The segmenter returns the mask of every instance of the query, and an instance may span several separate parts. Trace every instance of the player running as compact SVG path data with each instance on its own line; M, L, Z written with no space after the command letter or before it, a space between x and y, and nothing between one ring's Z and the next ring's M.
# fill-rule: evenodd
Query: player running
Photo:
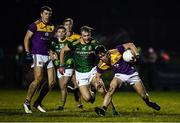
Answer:
M63 24L66 29L66 36L68 40L72 42L73 41L80 39L80 35L74 32L73 31L73 27L74 23L72 18L66 18L63 22ZM69 89L70 89L70 91L74 93L74 97L76 102L77 102L78 105L77 106L78 108L83 109L83 104L81 102L79 90L78 85L75 78L75 73L73 70L73 74L71 78L71 82L73 83L73 87L69 86L66 87Z
M65 52L70 51L74 52L75 69L76 81L77 82L79 87L80 93L83 99L87 102L94 103L95 99L95 91L92 91L91 85L93 85L98 92L100 92L103 98L106 92L106 90L103 81L96 81L96 77L95 76L97 71L96 68L96 63L95 48L97 47L98 43L96 40L91 37L91 34L92 28L87 26L83 26L80 31L81 33L81 38L69 44L63 48L62 49L60 53L60 56L61 66L59 69L60 73L63 73L64 71L64 56ZM113 105L111 101L113 113L115 116L117 113L114 106Z
M56 109L59 110L63 110L66 102L67 96L67 84L71 77L73 73L74 63L72 56L73 55L72 52L69 52L65 54L65 73L62 75L57 69L57 73L58 81L60 86L61 94L61 105ZM55 67L58 68L59 68L59 66L60 62L58 57L60 52L62 48L70 43L70 42L66 36L66 28L62 25L61 25L57 27L55 31L55 39L54 37L51 45L51 50L53 51L56 58L56 60L54 60ZM81 105L80 103L79 105Z

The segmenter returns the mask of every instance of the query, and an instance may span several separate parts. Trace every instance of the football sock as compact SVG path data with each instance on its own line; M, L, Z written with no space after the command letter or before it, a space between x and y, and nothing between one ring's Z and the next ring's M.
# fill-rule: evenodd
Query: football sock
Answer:
M108 107L104 106L101 108L105 111L108 109L106 108Z

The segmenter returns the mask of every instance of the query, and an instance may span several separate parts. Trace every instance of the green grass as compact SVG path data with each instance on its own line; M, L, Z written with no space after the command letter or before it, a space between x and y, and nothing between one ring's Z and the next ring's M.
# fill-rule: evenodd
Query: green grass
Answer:
M73 97L69 92L66 106L64 111L56 111L55 109L59 104L59 96L60 98L59 90L54 90L47 95L43 102L44 107L47 111L47 113L41 113L37 111L37 110L33 108L33 114L25 114L23 109L22 104L26 96L26 90L0 90L0 122L12 122L16 121L19 122L23 121L24 122L125 122L123 121L130 122L180 122L180 92L153 92L149 93L151 97L151 99L157 102L161 105L162 109L160 111L156 111L148 107L135 92L126 92L122 91L120 92L116 92L113 98L114 103L120 113L120 116L112 116L110 107L105 117L100 117L95 114L94 109L95 106L101 106L102 102L102 98L97 94L96 100L94 104L90 104L83 102L84 105L87 111L83 112L76 108L76 104Z

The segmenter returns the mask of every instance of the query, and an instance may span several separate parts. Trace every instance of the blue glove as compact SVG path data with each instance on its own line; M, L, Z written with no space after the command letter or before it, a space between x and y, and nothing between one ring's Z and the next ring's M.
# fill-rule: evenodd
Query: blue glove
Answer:
M25 63L29 63L29 64L33 63L33 59L32 55L28 52L26 52L25 55Z

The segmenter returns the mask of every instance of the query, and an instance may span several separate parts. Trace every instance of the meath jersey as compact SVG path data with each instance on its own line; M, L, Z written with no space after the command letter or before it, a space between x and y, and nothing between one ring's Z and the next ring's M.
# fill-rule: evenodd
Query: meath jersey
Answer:
M80 40L77 40L69 44L68 45L68 46L74 53L75 69L76 71L84 73L84 72L88 72L95 66L96 62L95 53L94 54L95 48L98 44L96 40L92 39L90 43L88 44L81 44Z
M58 54L59 54L61 49L65 46L69 44L70 42L71 41L67 40L67 38L62 41L58 41L58 39L57 38L53 38L52 41L51 46L51 50L52 50ZM72 52L67 52L65 55L65 67L68 68L72 68L73 66Z
M49 40L51 38L53 30L54 30L54 26L50 24L44 24L41 20L40 22L39 20L35 22L30 25L28 29L29 31L33 32L33 35L31 39L32 42L31 53L34 54L47 55L48 53L50 43Z
M102 72L110 69L114 70L113 71L113 72L118 73L125 74L129 75L137 71L135 69L132 65L132 64L129 63L124 61L122 57L122 55L125 50L125 49L122 45L118 45L116 48L116 49L109 50L108 52L110 56L109 55L110 59L110 66L108 63L108 65L101 60L100 61L97 67L97 71L100 73L104 73Z

